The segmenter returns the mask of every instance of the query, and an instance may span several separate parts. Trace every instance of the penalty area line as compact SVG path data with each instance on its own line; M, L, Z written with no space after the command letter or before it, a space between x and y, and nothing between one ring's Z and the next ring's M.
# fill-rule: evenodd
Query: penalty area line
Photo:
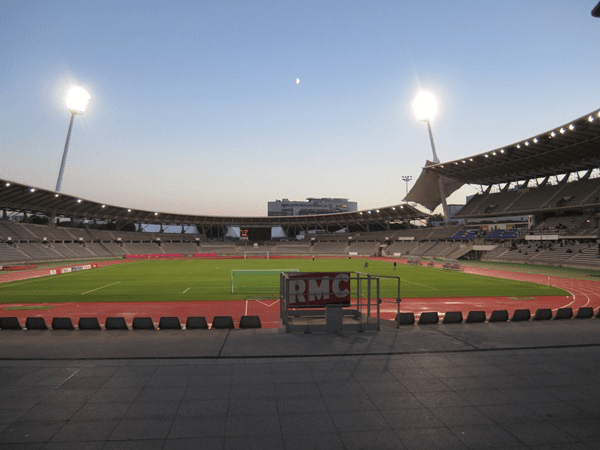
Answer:
M117 282L103 286L97 288L81 293L81 295L84 295L101 289L115 285L120 283L120 281Z

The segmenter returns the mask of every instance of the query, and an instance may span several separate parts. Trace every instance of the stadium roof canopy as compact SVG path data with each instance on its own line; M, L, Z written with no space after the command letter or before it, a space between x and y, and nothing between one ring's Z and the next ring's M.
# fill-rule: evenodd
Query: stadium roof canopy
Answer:
M432 210L440 204L439 194L432 191L437 191L437 182L431 183L441 175L448 196L465 184L476 185L488 185L516 182L595 169L600 169L600 108L566 124L509 145L482 153L452 161L435 164L427 161L421 175L404 200L418 203Z
M408 204L401 204L369 210L343 213L296 216L281 216L259 217L190 215L148 211L114 206L17 183L7 180L0 180L0 210L60 217L72 217L84 219L123 223L168 224L195 225L203 229L213 227L232 226L265 227L272 226L293 227L338 227L343 228L349 225L361 225L366 227L376 224L385 227L391 223L424 218L430 216Z

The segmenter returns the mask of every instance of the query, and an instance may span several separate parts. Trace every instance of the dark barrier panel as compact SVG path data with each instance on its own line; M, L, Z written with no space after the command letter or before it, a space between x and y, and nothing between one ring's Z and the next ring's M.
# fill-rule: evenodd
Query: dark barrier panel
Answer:
M583 307L579 308L578 312L575 318L578 319L583 319L592 318L593 316L593 308L591 307Z
M108 330L128 330L128 327L124 318L122 317L107 317L105 321L105 329Z
M469 312L466 319L466 323L484 323L486 320L486 315L485 311L469 311Z
M153 321L151 317L137 317L133 319L132 328L134 330L155 330L155 327Z
M573 313L572 308L568 307L564 307L566 308L560 308L558 309L554 318L555 320L559 320L572 319L573 315Z
M493 310L491 314L489 320L489 322L507 322L508 320L508 311L506 310Z
M161 317L159 321L159 328L160 330L171 329L175 329L179 330L181 329L181 325L178 317Z
M422 312L420 316L418 323L420 325L433 324L437 324L439 321L439 317L437 312Z
M22 330L22 328L17 317L0 317L0 329L11 330Z
M209 328L205 317L201 316L192 316L187 318L186 323L186 329L207 329Z
M444 324L458 324L462 323L463 319L463 316L461 311L453 311L451 312L446 312L444 316L444 318L442 322Z
M28 317L27 319L26 317L25 327L29 330L34 330L32 329L41 330L47 330L48 328L45 321L43 317Z
M95 317L82 318L84 317L80 318L78 322L78 326L79 330L101 330L101 328L98 319Z
M548 308L545 308L541 309L537 309L534 315L533 319L534 321L545 320L551 320L552 318L552 310Z
M239 328L262 328L260 317L256 315L252 315L254 316L242 316L240 320Z
M410 312L408 313L398 313L396 319L399 325L414 325L415 321L415 318L414 313Z
M73 325L71 318L55 317L52 319L52 323L51 325L53 330L73 330L75 329Z
M234 328L234 324L233 320L231 316L214 316L211 328L214 329L232 329Z
M516 310L515 310L511 319L512 322L519 321L529 321L531 317L531 314L529 309L518 309Z

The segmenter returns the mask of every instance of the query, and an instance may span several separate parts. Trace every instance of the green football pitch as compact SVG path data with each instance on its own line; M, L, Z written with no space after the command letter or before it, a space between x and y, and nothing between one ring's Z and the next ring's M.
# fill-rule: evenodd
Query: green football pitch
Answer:
M474 296L482 297L497 296L522 297L552 295L569 295L564 291L553 287L525 282L488 277L444 269L398 264L395 270L391 261L368 260L368 268L364 267L365 259L340 259L309 259L161 260L139 261L111 265L96 269L0 284L0 303L36 303L132 301L143 302L162 301L245 300L251 298L277 298L279 282L277 276L241 288L240 293L232 293L231 284L232 270L261 270L270 269L287 270L296 269L303 272L342 272L347 271L400 277L400 296L407 298L415 297L419 298L432 297L440 298ZM397 294L397 282L393 279L384 279L381 286L381 296L385 298L395 298Z

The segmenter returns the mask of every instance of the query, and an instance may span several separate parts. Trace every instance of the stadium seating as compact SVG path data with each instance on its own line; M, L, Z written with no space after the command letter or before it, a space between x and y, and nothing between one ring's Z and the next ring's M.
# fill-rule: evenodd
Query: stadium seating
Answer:
M488 226L461 226L425 227L373 232L317 234L306 241L270 241L261 243L260 250L278 256L340 256L354 252L360 256L377 256L381 250L384 256L419 257L445 259L459 259L473 250L469 245L485 244L487 248L476 256L484 261L506 261L530 264L557 265L572 267L600 267L600 259L596 239L598 234L595 217L591 214L565 215L545 218L527 233L530 240L526 241L522 232L515 229L497 229L486 232ZM170 234L97 230L85 228L54 227L0 220L0 265L48 261L119 257L132 254L167 255L213 254L226 257L243 257L245 251L254 250L253 243L245 241L207 241L204 235ZM566 190L576 198L583 197L581 185ZM547 236L542 242L540 235L551 234L555 239L550 249ZM600 186L597 181L587 180L589 185ZM555 186L547 186L546 190L559 189ZM508 193L503 192L489 195L504 195ZM521 195L529 189L521 189Z

